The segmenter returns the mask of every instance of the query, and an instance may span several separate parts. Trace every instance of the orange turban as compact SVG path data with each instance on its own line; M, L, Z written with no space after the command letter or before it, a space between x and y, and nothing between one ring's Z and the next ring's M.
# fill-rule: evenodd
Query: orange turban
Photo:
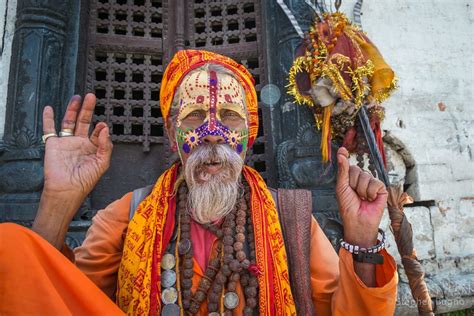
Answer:
M257 135L258 129L258 102L253 77L243 65L239 64L230 58L212 52L200 50L180 50L174 56L166 69L161 83L160 98L160 106L165 126L167 126L171 107L174 95L177 88L180 84L183 78L192 70L209 63L221 65L233 72L236 78L242 85L245 91L246 97L246 102L249 120L249 137L248 148L251 147Z

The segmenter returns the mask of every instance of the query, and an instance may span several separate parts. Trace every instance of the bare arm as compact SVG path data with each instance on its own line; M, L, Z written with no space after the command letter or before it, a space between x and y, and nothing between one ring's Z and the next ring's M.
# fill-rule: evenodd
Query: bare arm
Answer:
M337 155L338 161L338 174L336 188L336 193L341 216L344 226L344 240L351 244L366 248L375 246L377 242L378 228L380 224L384 209L386 205L388 193L383 183L367 172L362 171L358 166L350 166L348 159L349 153L345 148L341 147L338 151ZM375 265L370 263L363 263L354 261L354 269L359 278L369 287L376 287Z
M63 197L43 191L41 198L40 203L36 217L32 227L33 230L44 238L56 248L59 249L63 246L66 234L70 223L74 215L80 207L82 200L73 202Z
M318 315L331 315L335 316L348 315L393 315L396 301L397 281L396 264L393 258L383 250L384 264L377 267L377 283L375 287L369 286L360 278L360 274L356 272L354 262L350 253L344 249L340 249L338 256L324 233L315 219L313 217L311 225L310 267L311 275L311 291L313 304Z
M354 261L354 269L359 278L369 287L375 287L376 285L375 269L375 265L374 264L366 263L362 263Z
M32 229L58 249L62 247L69 224L86 196L90 193L100 178L108 168L113 147L109 135L109 129L105 123L98 123L89 137L89 130L96 101L94 94L87 94L82 102L79 96L72 97L69 103L61 125L61 130L70 130L74 135L59 137L49 137L45 145L44 174L45 181L38 211ZM43 134L56 133L53 110L50 106L46 106L43 113Z

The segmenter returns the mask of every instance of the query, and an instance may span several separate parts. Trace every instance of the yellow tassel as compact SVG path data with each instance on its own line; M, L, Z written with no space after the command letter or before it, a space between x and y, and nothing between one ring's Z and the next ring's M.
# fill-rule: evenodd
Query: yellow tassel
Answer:
M287 90L288 94L292 95L294 98L296 103L301 105L305 104L309 106L315 106L313 99L309 96L302 95L299 91L296 82L296 78L297 74L301 72L305 72L310 73L306 64L306 60L304 56L301 56L296 59L290 69L288 77L288 85L286 85Z
M331 130L330 129L330 124L331 114L334 107L334 104L324 107L323 114L322 134L321 139L321 148L322 160L324 163L329 161L329 139Z

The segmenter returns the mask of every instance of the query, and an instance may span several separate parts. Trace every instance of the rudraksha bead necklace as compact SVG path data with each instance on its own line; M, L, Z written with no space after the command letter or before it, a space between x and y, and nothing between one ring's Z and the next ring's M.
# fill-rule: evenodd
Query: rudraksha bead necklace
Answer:
M258 286L253 228L250 210L250 190L245 180L243 197L238 199L235 207L224 219L221 226L210 224L203 226L218 237L216 249L216 257L209 260L208 265L195 293L192 293L193 265L193 248L191 238L191 217L187 209L187 188L184 182L178 190L179 240L176 246L180 258L176 258L176 263L180 265L177 269L180 296L179 300L185 315L194 315L198 313L201 305L207 297L209 315L232 315L232 311L239 305L239 298L237 294L238 283L240 282L243 289L245 300L244 315L253 315L258 306Z

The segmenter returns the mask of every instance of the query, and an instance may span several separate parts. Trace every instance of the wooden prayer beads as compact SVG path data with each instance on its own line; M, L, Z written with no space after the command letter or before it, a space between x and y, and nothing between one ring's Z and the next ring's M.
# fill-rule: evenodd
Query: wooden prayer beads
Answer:
M191 237L191 217L187 210L187 189L184 183L178 190L178 208L180 237L176 246L180 259L180 268L177 282L181 285L181 304L185 315L193 315L198 313L202 303L207 299L209 315L232 315L232 310L239 305L239 297L237 293L238 282L242 285L245 300L244 315L253 315L258 305L258 283L257 276L249 272L249 268L256 263L255 249L252 222L250 210L250 189L245 181L243 197L238 200L234 209L224 219L221 227L214 224L203 225L205 228L215 234L218 240L216 257L209 260L207 268L199 283L197 290L192 294L193 262L193 249ZM225 310L221 309L223 303Z

